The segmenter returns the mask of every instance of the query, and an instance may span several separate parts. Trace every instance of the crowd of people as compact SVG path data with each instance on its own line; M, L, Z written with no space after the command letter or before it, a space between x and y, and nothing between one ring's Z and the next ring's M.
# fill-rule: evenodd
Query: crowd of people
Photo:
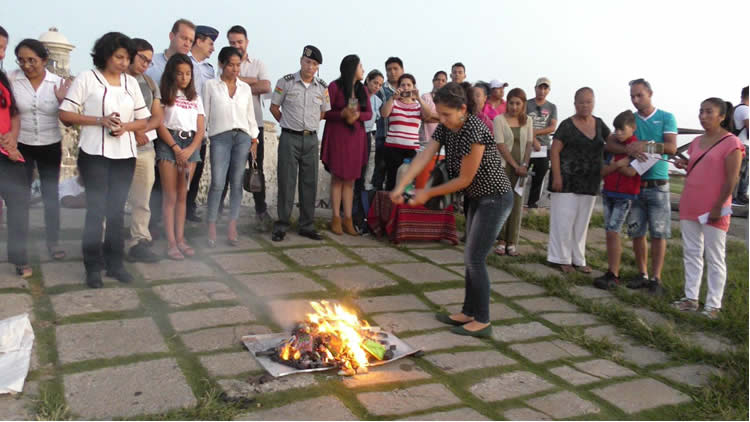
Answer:
M517 256L524 196L521 188L530 177L527 208L537 208L549 168L550 228L547 260L564 272L591 272L584 255L587 231L597 195L602 195L609 261L608 272L593 283L607 290L620 285L621 226L627 221L639 274L625 285L662 295L661 278L667 239L671 236L668 162L677 152L677 125L673 115L652 105L652 86L644 79L630 81L630 97L637 112L625 111L614 120L615 131L594 114L595 97L593 89L583 86L572 96L576 113L558 124L557 107L547 99L552 83L546 76L537 79L532 99L521 89L499 79L469 83L462 62L433 75L431 91L420 95L417 81L397 56L385 60L385 75L377 69L367 72L358 55L348 55L340 61L340 76L329 84L316 76L323 61L321 50L309 44L303 48L299 69L278 79L273 90L264 62L248 55L248 33L241 25L232 26L225 34L229 45L218 52L218 69L210 62L219 30L179 18L170 29L168 48L158 53L149 41L111 31L97 39L92 51L93 67L69 81L46 70L49 53L40 41L24 38L14 49L19 70L0 74L0 191L8 210L8 258L22 278L32 275L26 251L29 214L29 188L34 170L39 174L44 207L47 248L52 259L63 259L66 252L59 247L61 136L58 122L79 127L78 169L85 192L86 215L82 243L87 286L102 287L101 271L125 284L132 280L122 261L155 262L165 257L178 262L197 254L185 237L185 220L202 221L196 210L196 195L207 153L211 163L207 213L207 247L217 247L217 222L229 189L228 244L238 246L238 225L245 167L263 167L263 95L271 93L270 112L279 123L277 220L269 217L264 188L253 193L257 227L271 231L272 241L281 242L290 228L296 188L299 195L298 234L321 241L314 224L319 159L331 176L332 234L357 236L366 230L365 217L372 191L387 190L393 203L420 206L437 197L462 192L466 217L466 296L461 312L436 316L460 335L489 336L490 330L487 254ZM680 211L686 274L685 297L674 305L682 310L697 310L704 251L708 265L709 294L703 312L710 317L718 316L726 273L724 254L731 202L747 201L747 160L748 92L745 86L738 108L712 97L700 105L700 121L706 132L691 143L687 156L671 162L688 171ZM440 164L446 167L450 180L437 186L429 182L432 169ZM130 234L127 244L123 234L125 202L131 206ZM164 235L168 246L164 254L151 250L155 236ZM0 61L4 58L9 35L0 27ZM327 121L320 141L317 134L321 120Z

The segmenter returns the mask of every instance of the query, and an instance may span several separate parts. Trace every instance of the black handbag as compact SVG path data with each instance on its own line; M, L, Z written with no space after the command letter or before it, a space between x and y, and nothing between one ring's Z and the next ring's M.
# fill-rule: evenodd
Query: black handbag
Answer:
M425 186L425 189L447 183L450 179L447 166L447 160L443 159L437 163L432 171L428 180ZM424 204L425 207L431 210L443 210L455 203L455 192L443 195L433 197Z
M251 193L262 192L264 188L265 181L263 172L259 168L256 160L252 160L250 167L245 169L244 174L243 182L243 186L244 190Z

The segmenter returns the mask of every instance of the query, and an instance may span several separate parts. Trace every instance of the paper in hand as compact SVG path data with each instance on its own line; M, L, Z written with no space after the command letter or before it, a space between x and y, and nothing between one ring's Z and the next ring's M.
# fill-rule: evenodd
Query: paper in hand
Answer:
M524 192L524 188L526 177L522 177L518 178L517 182L514 188L514 192L521 197L523 197Z
M699 222L702 224L707 224L710 213L711 212L706 212L698 217ZM729 207L723 207L721 211L721 216L731 215L732 211L731 206Z
M638 173L639 175L643 175L645 173L658 162L662 155L656 154L646 154L648 157L646 161L641 161L636 159L630 162L630 166L634 168Z
M541 149L538 151L532 151L530 158L546 158L547 156L547 147L545 146L541 146Z

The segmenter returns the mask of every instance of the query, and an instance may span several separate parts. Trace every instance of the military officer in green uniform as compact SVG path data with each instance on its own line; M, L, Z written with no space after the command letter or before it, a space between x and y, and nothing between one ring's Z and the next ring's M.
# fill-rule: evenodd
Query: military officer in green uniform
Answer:
M304 47L300 61L301 69L295 73L286 75L277 81L272 97L270 111L281 126L282 130L278 146L278 219L275 223L272 236L272 241L282 241L289 227L295 196L294 190L299 175L299 201L300 205L299 234L315 240L323 240L314 227L314 213L318 176L319 144L317 133L320 121L331 107L326 82L315 76L322 61L322 54L318 48L310 45Z

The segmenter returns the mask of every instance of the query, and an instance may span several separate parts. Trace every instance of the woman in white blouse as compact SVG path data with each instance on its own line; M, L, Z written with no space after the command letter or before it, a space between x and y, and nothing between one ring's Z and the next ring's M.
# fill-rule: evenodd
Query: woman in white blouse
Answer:
M209 247L216 247L216 223L221 194L228 174L230 182L230 215L228 229L228 241L233 247L238 244L237 222L243 193L242 184L245 165L249 150L255 159L258 142L257 138L259 131L255 117L251 87L238 78L242 59L241 51L233 47L224 47L220 52L218 57L221 70L220 78L210 80L205 83L203 90L204 96L203 101L209 136L211 140L210 149L211 171L211 185L208 196Z
M101 270L106 269L107 275L125 283L132 281L132 277L123 266L124 245L123 232L124 210L136 162L136 148L135 131L144 130L150 113L146 106L137 81L125 72L135 52L130 39L122 33L111 32L104 35L96 41L92 54L95 69L81 72L75 79L60 106L59 118L65 125L80 125L78 161L78 168L83 179L87 197L87 210L82 242L87 286L94 288L102 287ZM102 231L105 218L107 223L105 237L102 245Z
M20 69L11 73L10 78L20 114L21 121L20 132L18 139L18 150L24 155L27 178L31 184L34 167L38 169L44 206L47 249L51 257L58 260L63 259L66 254L58 245L60 222L60 207L58 195L58 186L62 153L61 142L61 134L58 121L58 108L66 93L71 81L65 81L59 76L45 70L49 54L43 43L33 39L24 39L15 48L16 61Z

